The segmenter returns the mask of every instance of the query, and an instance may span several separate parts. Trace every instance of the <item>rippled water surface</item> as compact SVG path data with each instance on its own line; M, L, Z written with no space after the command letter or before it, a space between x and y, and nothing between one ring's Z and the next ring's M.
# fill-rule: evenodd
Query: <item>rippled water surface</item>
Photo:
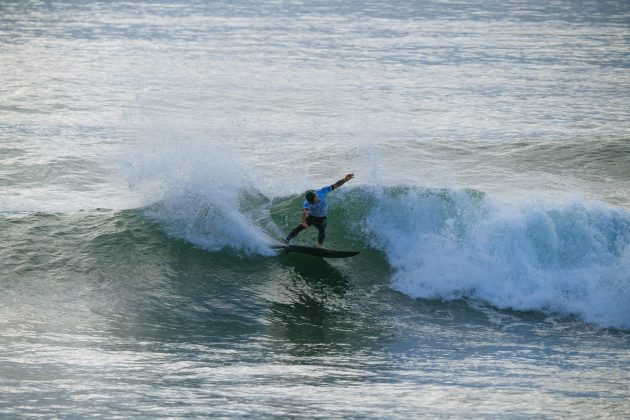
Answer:
M154 2L4 1L0 8L0 417L395 417L628 417L630 413L630 82L629 69L630 9L626 1L423 1L375 2ZM304 191L331 183L353 171L356 178L331 195L327 247L361 251L354 259L331 260L275 252L268 246L298 223ZM315 232L305 231L296 242L315 242Z

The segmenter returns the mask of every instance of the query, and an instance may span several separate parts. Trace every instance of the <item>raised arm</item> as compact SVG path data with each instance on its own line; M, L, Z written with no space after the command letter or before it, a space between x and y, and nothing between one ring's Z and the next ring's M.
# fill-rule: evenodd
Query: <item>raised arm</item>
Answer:
M352 174L347 174L344 178L332 184L332 188L333 190L338 188L354 177L354 174L350 173Z

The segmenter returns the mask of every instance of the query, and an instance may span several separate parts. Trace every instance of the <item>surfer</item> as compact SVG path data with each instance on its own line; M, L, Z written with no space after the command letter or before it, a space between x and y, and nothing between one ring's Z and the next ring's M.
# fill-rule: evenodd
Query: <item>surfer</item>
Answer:
M347 175L342 179L331 185L328 185L318 190L307 192L305 201L304 201L300 223L289 233L284 242L288 244L290 240L297 236L303 230L313 225L318 229L318 241L317 246L322 247L326 235L327 215L328 208L327 195L330 192L338 188L354 177L353 173Z

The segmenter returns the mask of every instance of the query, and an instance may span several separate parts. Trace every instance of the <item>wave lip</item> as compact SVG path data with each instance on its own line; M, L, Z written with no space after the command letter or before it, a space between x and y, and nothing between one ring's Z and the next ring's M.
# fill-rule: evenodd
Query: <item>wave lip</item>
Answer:
M383 251L394 269L393 287L411 297L449 300L463 298L481 299L497 307L519 310L534 310L569 316L577 316L587 322L606 327L630 329L630 215L627 211L606 207L602 204L573 202L567 203L538 202L515 208L494 201L475 191L427 190L412 188L373 190L373 204L366 218L364 230L373 246Z

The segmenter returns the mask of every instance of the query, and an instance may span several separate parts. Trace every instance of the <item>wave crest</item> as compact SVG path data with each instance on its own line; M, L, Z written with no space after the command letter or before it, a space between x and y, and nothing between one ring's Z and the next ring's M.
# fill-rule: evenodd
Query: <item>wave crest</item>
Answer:
M393 287L412 297L440 299L476 298L498 307L520 310L538 310L566 315L576 315L590 323L626 329L630 327L630 215L627 211L606 207L602 204L580 202L554 203L540 201L517 207L493 201L480 192L465 190L431 190L415 188L394 188L358 192L354 194L369 195L370 206L362 226L370 244L383 251L394 270Z

